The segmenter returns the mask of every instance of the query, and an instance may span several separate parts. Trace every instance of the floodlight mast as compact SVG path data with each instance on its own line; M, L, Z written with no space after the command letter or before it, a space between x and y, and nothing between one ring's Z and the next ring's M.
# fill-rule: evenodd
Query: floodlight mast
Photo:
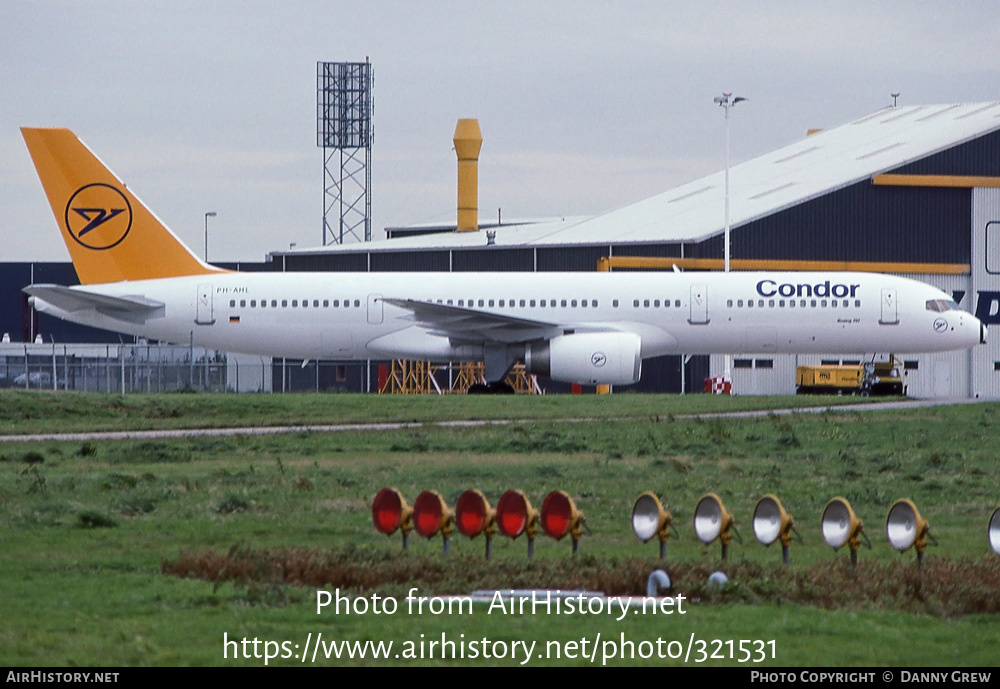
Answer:
M730 138L729 111L736 103L748 100L743 97L732 97L732 92L725 92L720 96L715 97L713 101L723 108L725 117L726 145L725 180L725 213L724 236L724 272L730 272L730 223ZM727 354L725 359L724 380L731 380L731 356Z

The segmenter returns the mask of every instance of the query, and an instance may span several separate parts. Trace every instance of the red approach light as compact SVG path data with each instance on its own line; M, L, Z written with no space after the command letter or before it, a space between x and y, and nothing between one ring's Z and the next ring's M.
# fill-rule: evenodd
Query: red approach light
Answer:
M488 529L487 537L491 536L494 514L487 500L481 490L466 490L459 498L455 506L456 524L459 532L468 537L473 538Z
M580 535L580 528L583 515L578 511L569 495L563 491L552 491L546 497L541 508L541 517L542 527L546 534L559 541L572 531L574 542L578 540Z
M409 521L411 510L398 490L386 487L382 489L375 497L372 508L372 515L375 528L380 532L387 535L393 534L396 530L402 528L405 532L409 530Z
M421 493L414 502L413 513L414 529L421 535L429 539L443 530L445 539L450 537L450 525L452 514L441 495L436 491L427 490Z
M496 512L497 526L502 534L513 539L518 537L528 529L531 519L532 508L525 495L521 491L509 490L503 494L498 503ZM529 532L529 538L533 538L533 534Z

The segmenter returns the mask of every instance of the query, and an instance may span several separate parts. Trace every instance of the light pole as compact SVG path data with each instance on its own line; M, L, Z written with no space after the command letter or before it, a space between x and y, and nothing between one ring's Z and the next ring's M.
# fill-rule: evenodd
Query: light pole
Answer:
M208 261L208 217L216 217L217 213L215 212L207 212L204 214L205 218L204 222L205 224L204 247L204 259L207 264Z
M724 272L730 272L730 184L729 180L730 158L730 140L729 111L732 106L748 99L741 97L732 97L731 92L724 92L721 97L714 97L714 102L724 109L726 128L726 153L725 176L725 218L724 241Z
M714 97L714 102L724 109L726 129L726 152L725 175L725 214L724 237L724 272L730 272L730 178L729 172L730 164L730 141L729 110L737 103L747 99L742 97L732 97L732 92L724 92L721 97ZM725 357L724 372L724 381L731 381L731 357L728 353Z

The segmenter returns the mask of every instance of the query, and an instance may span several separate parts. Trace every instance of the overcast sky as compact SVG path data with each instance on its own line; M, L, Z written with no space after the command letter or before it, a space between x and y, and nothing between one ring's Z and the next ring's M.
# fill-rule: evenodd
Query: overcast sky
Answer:
M69 126L190 246L201 254L205 211L218 212L210 221L210 260L261 260L270 250L319 245L322 237L323 154L316 146L316 62L371 60L375 76L375 141L372 152L373 236L380 237L384 226L429 222L454 222L456 162L451 141L457 118L478 117L484 139L479 172L481 217L520 217L592 214L645 198L724 167L724 118L712 99L726 90L749 99L732 110L732 156L735 163L800 139L808 128L837 126L888 105L897 91L902 105L1000 100L1000 52L996 45L1000 5L991 1L879 3L619 2L228 2L6 1L0 11L0 261L69 260L18 129L22 126Z

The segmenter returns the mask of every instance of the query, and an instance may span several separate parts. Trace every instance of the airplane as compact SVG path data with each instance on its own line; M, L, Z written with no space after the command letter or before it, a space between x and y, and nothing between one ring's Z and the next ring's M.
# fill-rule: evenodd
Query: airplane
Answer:
M37 283L24 288L35 310L81 324L166 342L190 344L217 350L309 360L394 359L484 362L486 384L476 391L508 391L502 380L516 362L524 363L527 372L565 383L628 385L640 380L642 359L672 354L935 352L969 348L986 340L986 327L943 292L922 282L897 276L854 272L599 272L585 276L561 273L244 273L221 269L198 258L68 129L22 128L22 133L81 282L77 287Z

